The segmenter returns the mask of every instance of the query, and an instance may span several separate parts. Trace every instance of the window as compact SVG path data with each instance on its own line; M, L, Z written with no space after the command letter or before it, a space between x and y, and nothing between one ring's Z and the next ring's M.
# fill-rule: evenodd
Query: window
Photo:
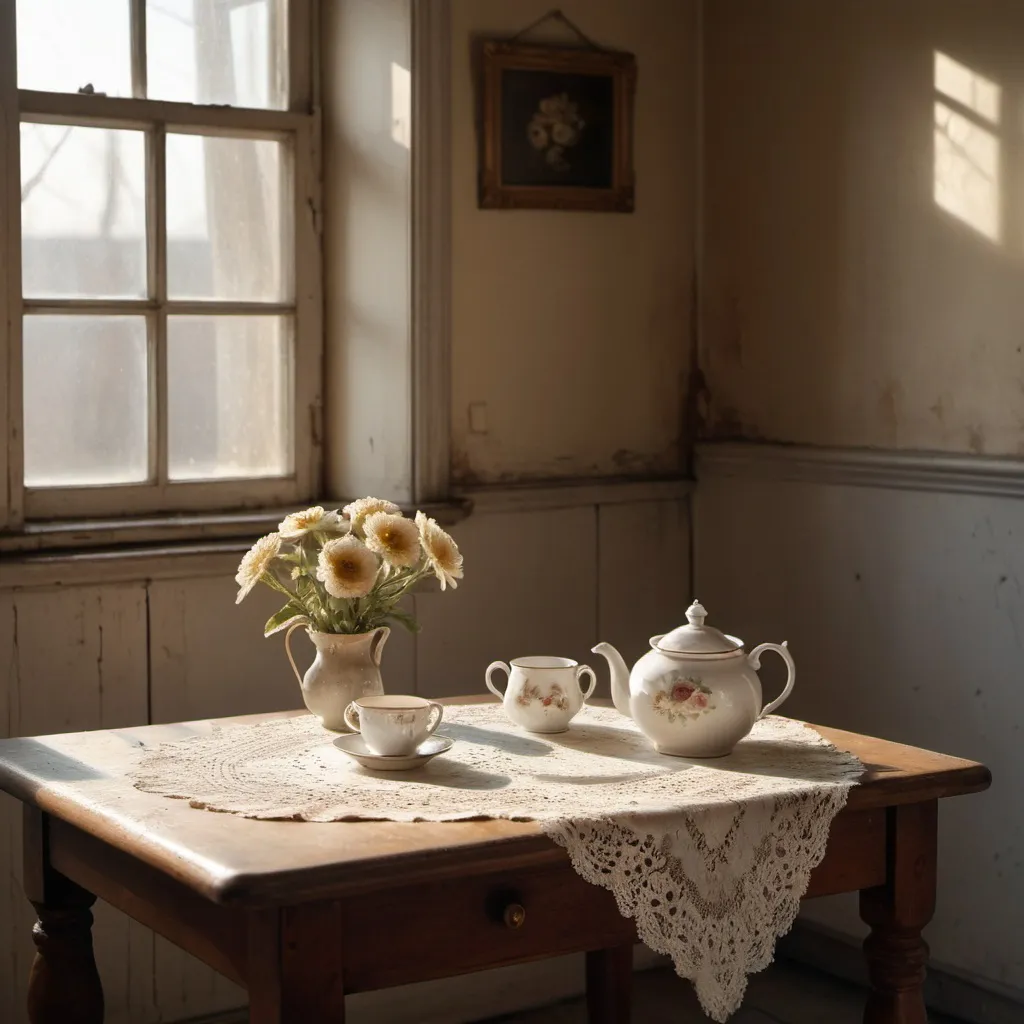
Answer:
M8 485L11 526L26 519L269 506L311 497L319 484L316 446L321 342L316 157L318 146L312 61L314 0L0 0L0 65L16 66L16 76L0 71L0 99L8 131L0 150L9 199L4 240L17 286L8 289Z

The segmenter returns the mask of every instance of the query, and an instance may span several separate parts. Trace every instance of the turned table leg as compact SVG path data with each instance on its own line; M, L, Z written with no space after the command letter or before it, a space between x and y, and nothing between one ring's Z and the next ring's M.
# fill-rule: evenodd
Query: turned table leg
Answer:
M25 890L38 915L33 930L33 940L37 950L29 977L27 1007L30 1024L103 1024L104 1001L101 983L94 957L92 938L92 908L96 897L53 869L49 863L46 818L34 808L25 807L23 837L25 868Z
M586 988L588 1024L629 1024L631 1013L631 993L633 966L633 944L627 944L589 952L586 955Z
M931 918L935 907L937 851L937 801L890 808L888 828L888 877L885 885L861 892L861 916L872 928L864 946L871 984L863 1024L928 1024L923 990L929 949L920 934Z

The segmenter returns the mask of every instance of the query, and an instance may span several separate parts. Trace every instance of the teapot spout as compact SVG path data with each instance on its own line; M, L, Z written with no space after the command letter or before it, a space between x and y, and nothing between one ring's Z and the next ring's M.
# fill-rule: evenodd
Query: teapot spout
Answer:
M624 660L615 647L603 641L592 648L592 652L603 656L607 661L609 666L611 682L611 693L614 705L619 712L627 717L631 717L630 707L629 670Z

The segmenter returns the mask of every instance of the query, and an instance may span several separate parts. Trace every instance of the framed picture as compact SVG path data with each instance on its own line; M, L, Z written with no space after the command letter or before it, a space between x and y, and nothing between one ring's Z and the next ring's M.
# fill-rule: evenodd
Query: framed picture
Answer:
M595 49L549 47L490 40L482 42L479 54L480 143L479 205L484 208L516 208L630 212L634 209L633 112L637 66L633 54Z

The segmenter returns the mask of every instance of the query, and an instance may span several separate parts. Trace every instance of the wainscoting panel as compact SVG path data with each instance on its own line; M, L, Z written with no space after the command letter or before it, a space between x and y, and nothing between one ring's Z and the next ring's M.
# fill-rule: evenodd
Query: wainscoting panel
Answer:
M939 907L927 935L935 960L996 989L1024 990L1024 903L1018 897L1024 886L1024 760L1020 755L1024 715L1024 502L1017 497L962 491L955 475L934 477L928 490L879 485L880 474L867 486L833 474L823 481L786 479L750 446L745 456L753 470L721 472L712 447L701 461L695 511L695 557L698 588L713 623L754 642L789 640L798 669L795 692L785 713L987 762L996 779L991 792L942 804ZM853 898L808 907L806 916L850 934L861 934ZM766 694L777 691L780 673L767 660L764 671Z
M131 727L147 720L147 690L145 588L141 585L6 593L0 596L0 694L2 735L28 735L101 728ZM0 800L0 1020L14 1024L25 1022L25 989L34 948L30 940L34 914L22 891L21 805L4 794ZM100 902L96 905L94 931L98 964L104 979L108 1024L138 1024L159 1019L153 1000L153 934Z

